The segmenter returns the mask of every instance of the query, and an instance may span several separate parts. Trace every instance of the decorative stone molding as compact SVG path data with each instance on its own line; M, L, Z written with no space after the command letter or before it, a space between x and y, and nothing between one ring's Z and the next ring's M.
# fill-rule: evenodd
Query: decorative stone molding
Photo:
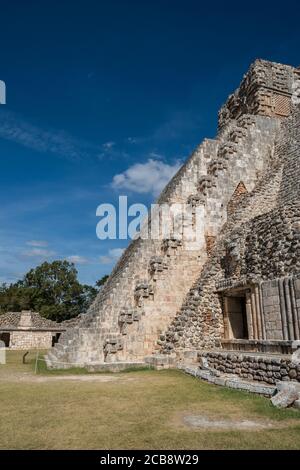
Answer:
M172 238L168 239L165 239L162 246L163 250L167 255L168 256L175 253L173 252L182 246L182 240L181 240L177 238Z
M221 158L223 159L217 159L212 161L208 167L208 174L216 177L218 172L226 170L228 168L228 164L227 164L225 159Z
M207 195L208 189L212 188L214 186L215 188L215 184L214 179L211 175L207 175L200 178L198 184L198 188L199 192L203 194L205 196Z
M216 281L215 284L216 291L219 292L225 291L229 289L247 286L249 282L245 277L244 279L238 278L240 279L232 278L227 278L225 279L221 279Z
M137 303L137 306L141 307L142 306L145 299L149 299L153 300L154 293L153 286L146 281L144 281L138 283L135 288L134 295L135 298Z
M223 158L221 159L227 160L229 159L237 152L238 148L236 143L228 141L227 141L220 145L219 148L218 153L218 157Z
M164 257L159 256L155 256L150 259L149 266L149 273L152 279L155 281L160 274L165 272L168 268L168 265L165 260Z
M104 343L103 347L104 355L105 360L109 359L110 355L114 355L115 354L119 351L123 349L123 342L121 338L117 337L110 337L105 340Z
M291 98L293 90L293 84L295 80L295 68L284 65L261 60L256 60L245 76L238 90L228 98L227 102L221 109L219 113L219 129L221 129L231 121L237 119L244 114L256 114L280 118L289 116L291 109Z
M142 313L140 309L132 308L126 308L122 310L121 311L119 317L120 332L122 335L126 335L128 331L128 325L132 324L136 322L140 321Z

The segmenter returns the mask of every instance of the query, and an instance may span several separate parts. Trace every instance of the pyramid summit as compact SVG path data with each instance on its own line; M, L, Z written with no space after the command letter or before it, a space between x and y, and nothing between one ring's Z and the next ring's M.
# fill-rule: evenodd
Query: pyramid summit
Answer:
M282 354L287 365L293 350L293 343L300 338L300 71L296 67L257 59L250 67L237 90L229 96L219 112L217 136L213 139L204 139L163 191L158 200L159 205L185 204L192 214L201 214L202 220L199 244L191 250L188 241L171 236L162 240L140 238L131 242L88 312L80 318L78 324L61 335L59 341L47 356L47 366L53 368L85 366L93 370L119 370L135 364L151 363L159 367L167 367L204 357L210 367L257 381L263 381L272 384L278 379L300 380L293 367L280 367ZM276 370L263 368L248 366L247 353L266 357L256 364L266 363L272 355Z

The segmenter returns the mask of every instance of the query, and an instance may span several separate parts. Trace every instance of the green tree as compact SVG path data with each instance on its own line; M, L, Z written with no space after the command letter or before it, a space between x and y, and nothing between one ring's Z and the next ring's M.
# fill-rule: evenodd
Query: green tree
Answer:
M36 311L38 311L47 318L58 320L63 320L71 318L79 314L87 308L85 293L84 288L79 282L77 278L77 271L73 263L66 261L55 261L51 263L46 262L36 268L29 271L25 276L22 282L22 286L31 291L31 297L32 305Z
M19 311L23 309L31 309L37 311L44 317L57 321L62 321L77 316L78 314L86 311L98 292L97 288L80 284L77 278L77 271L74 264L67 261L55 261L51 263L45 262L36 268L31 270L24 276L23 280L9 286L4 284L0 288L0 312L13 311Z
M0 314L9 311L19 311L25 309L29 309L31 305L31 299L32 293L31 289L26 289L19 283L8 285L4 284L0 286Z

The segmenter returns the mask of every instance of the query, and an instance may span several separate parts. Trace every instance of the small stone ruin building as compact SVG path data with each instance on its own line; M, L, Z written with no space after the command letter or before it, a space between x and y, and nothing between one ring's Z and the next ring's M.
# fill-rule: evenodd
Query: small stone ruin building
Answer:
M38 313L29 311L23 311L21 312L11 312L0 315L0 340L4 343L6 348L19 350L38 349L49 349L57 342L61 334L66 328L62 325L53 321L41 317Z
M293 349L300 338L300 69L290 66L257 59L243 78L239 87L227 100L220 110L216 138L204 139L163 191L158 200L159 205L184 204L192 214L201 214L202 222L197 243L192 250L189 241L171 235L163 239L139 238L132 241L89 310L74 327L67 330L47 356L48 367L60 367L58 363L78 364L95 369L114 368L118 365L151 362L159 366L177 365L185 361L200 361L204 358L209 368L255 381L273 384L278 380L289 381L300 381L300 368L291 361ZM191 217L190 224L195 224L195 218Z

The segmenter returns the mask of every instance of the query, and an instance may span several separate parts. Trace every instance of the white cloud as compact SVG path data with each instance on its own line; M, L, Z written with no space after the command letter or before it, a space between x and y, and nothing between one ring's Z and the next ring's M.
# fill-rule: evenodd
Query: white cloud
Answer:
M171 165L170 165L161 161L154 160L150 158L146 163L137 163L128 168L125 172L114 176L112 183L112 187L115 189L124 189L139 193L151 193L155 196L158 196L162 190L179 169L182 163L178 161Z
M78 255L74 255L67 257L67 260L72 263L77 264L89 264L89 260L86 258L82 256Z
M109 251L109 255L115 258L119 258L123 253L124 252L124 248L116 248L114 249L110 249Z
M101 146L106 150L109 150L115 146L115 142L111 141L105 143Z
M164 158L163 155L160 154L156 152L150 152L149 156L152 160L153 159L159 160Z
M100 263L103 264L110 264L114 262L114 259L108 256L101 256L100 259Z
M122 248L116 248L114 249L110 249L107 255L103 256L100 257L100 263L104 264L108 264L115 263L120 257L124 251L124 249Z
M39 240L30 240L26 242L26 245L34 247L46 247L48 246L48 242L47 241Z
M108 141L108 142L102 144L102 150L98 155L98 159L102 160L103 158L116 159L124 158L128 157L128 155L123 149L119 148L118 147L116 143L112 141Z
M128 143L133 144L137 143L138 141L138 139L134 137L128 137L127 140Z
M57 252L50 250L48 250L40 248L33 248L33 249L25 251L22 252L23 255L27 257L47 258L51 257L57 254L55 253Z

